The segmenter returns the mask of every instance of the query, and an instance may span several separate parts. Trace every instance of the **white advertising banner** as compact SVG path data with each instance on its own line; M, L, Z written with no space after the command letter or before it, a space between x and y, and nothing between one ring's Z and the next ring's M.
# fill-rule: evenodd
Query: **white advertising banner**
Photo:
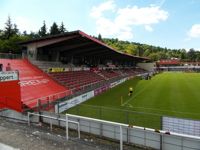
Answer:
M58 103L60 104L55 105L55 111L56 113L60 113L66 111L66 110L79 104L86 101L87 100L103 92L104 91L108 90L106 89L112 88L126 81L129 78L125 78L123 79L122 79L113 83L105 85L93 91L88 92L79 96L73 98L64 102Z
M88 92L79 96L73 98L64 102L62 102L58 104L57 105L55 108L55 112L60 113L67 110L68 109L77 105L93 97L94 97L94 91L89 91L91 92Z
M0 72L0 82L8 81L17 80L18 80L18 72L16 71L8 71L4 72Z
M127 79L128 78L124 78L120 80L112 83L110 84L110 88L112 88L126 81Z

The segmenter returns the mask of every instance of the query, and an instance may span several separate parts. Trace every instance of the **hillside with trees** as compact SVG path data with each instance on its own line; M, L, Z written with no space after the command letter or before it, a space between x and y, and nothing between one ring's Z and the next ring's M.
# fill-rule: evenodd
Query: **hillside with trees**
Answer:
M121 51L128 54L144 57L147 57L154 61L161 59L179 58L180 59L184 61L200 61L200 52L191 48L188 52L184 49L172 49L164 48L157 46L155 46L144 44L133 42L126 41L122 41L117 39L102 38L101 34L99 34L96 38L112 47L117 50ZM20 54L21 52L21 48L19 44L17 43L31 39L48 36L49 35L61 34L62 33L68 32L65 27L64 23L62 21L60 25L59 25L55 22L51 25L49 31L45 22L43 20L43 24L39 30L38 28L38 32L30 32L28 35L27 31L23 31L22 34L17 27L17 24L13 23L10 17L9 16L6 22L5 21L5 25L4 29L0 29L0 53L10 53Z
M158 46L154 46L145 44L137 43L135 42L123 41L116 39L101 38L102 41L115 49L116 49L125 53L129 54L143 57L147 57L154 61L162 59L166 59L177 58L182 60L183 61L200 61L200 52L191 48L188 52L184 49L173 49L163 48Z

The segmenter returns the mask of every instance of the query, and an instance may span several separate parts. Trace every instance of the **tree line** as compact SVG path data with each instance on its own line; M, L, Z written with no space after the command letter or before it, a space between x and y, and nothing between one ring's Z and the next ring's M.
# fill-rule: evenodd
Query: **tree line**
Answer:
M94 38L96 38L101 41L107 44L117 50L129 54L144 57L148 57L152 60L154 61L162 59L166 59L177 58L181 59L183 61L200 61L200 52L192 48L188 51L184 49L174 49L164 48L157 46L150 45L133 42L126 41L122 41L117 39L111 38L102 38L101 34ZM17 26L17 24L13 23L10 17L9 16L6 22L5 21L5 25L4 29L0 29L0 53L16 53L20 54L21 52L21 48L19 44L17 43L32 39L37 38L53 35L60 34L68 32L63 22L59 25L55 22L51 25L49 31L45 22L44 20L42 25L37 32L33 32L27 33L27 31L20 32Z
M32 39L43 37L50 35L54 35L63 33L67 32L67 31L63 22L61 22L60 26L55 22L54 21L52 25L49 30L48 32L48 30L45 21L43 21L43 25L42 26L37 32L33 32L27 33L27 31L20 32L17 26L17 24L13 23L10 16L8 16L8 18L6 22L5 21L5 25L4 29L0 29L0 53L11 53L20 54L21 52L21 47L19 44L19 42L21 42Z
M162 59L166 59L177 58L183 61L200 61L200 52L192 48L187 51L185 50L187 49L174 49L164 48L157 46L150 45L133 42L126 41L122 41L117 39L102 38L100 34L99 34L97 38L115 49L123 52L129 54L143 57L147 57L154 61L156 61Z

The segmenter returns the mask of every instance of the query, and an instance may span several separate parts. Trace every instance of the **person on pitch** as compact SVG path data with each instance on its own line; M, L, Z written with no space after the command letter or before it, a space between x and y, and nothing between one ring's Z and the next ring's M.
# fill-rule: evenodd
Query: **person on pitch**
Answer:
M129 94L127 95L132 96L133 92L133 88L131 86L129 89Z

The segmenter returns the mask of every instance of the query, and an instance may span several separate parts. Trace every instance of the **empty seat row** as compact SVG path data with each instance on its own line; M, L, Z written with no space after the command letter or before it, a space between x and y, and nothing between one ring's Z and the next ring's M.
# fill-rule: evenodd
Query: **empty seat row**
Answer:
M85 87L85 86L100 82L104 80L104 78L91 71L70 71L66 72L58 72L52 73L54 72L49 73L49 75L63 85L70 88L71 89L77 89Z

